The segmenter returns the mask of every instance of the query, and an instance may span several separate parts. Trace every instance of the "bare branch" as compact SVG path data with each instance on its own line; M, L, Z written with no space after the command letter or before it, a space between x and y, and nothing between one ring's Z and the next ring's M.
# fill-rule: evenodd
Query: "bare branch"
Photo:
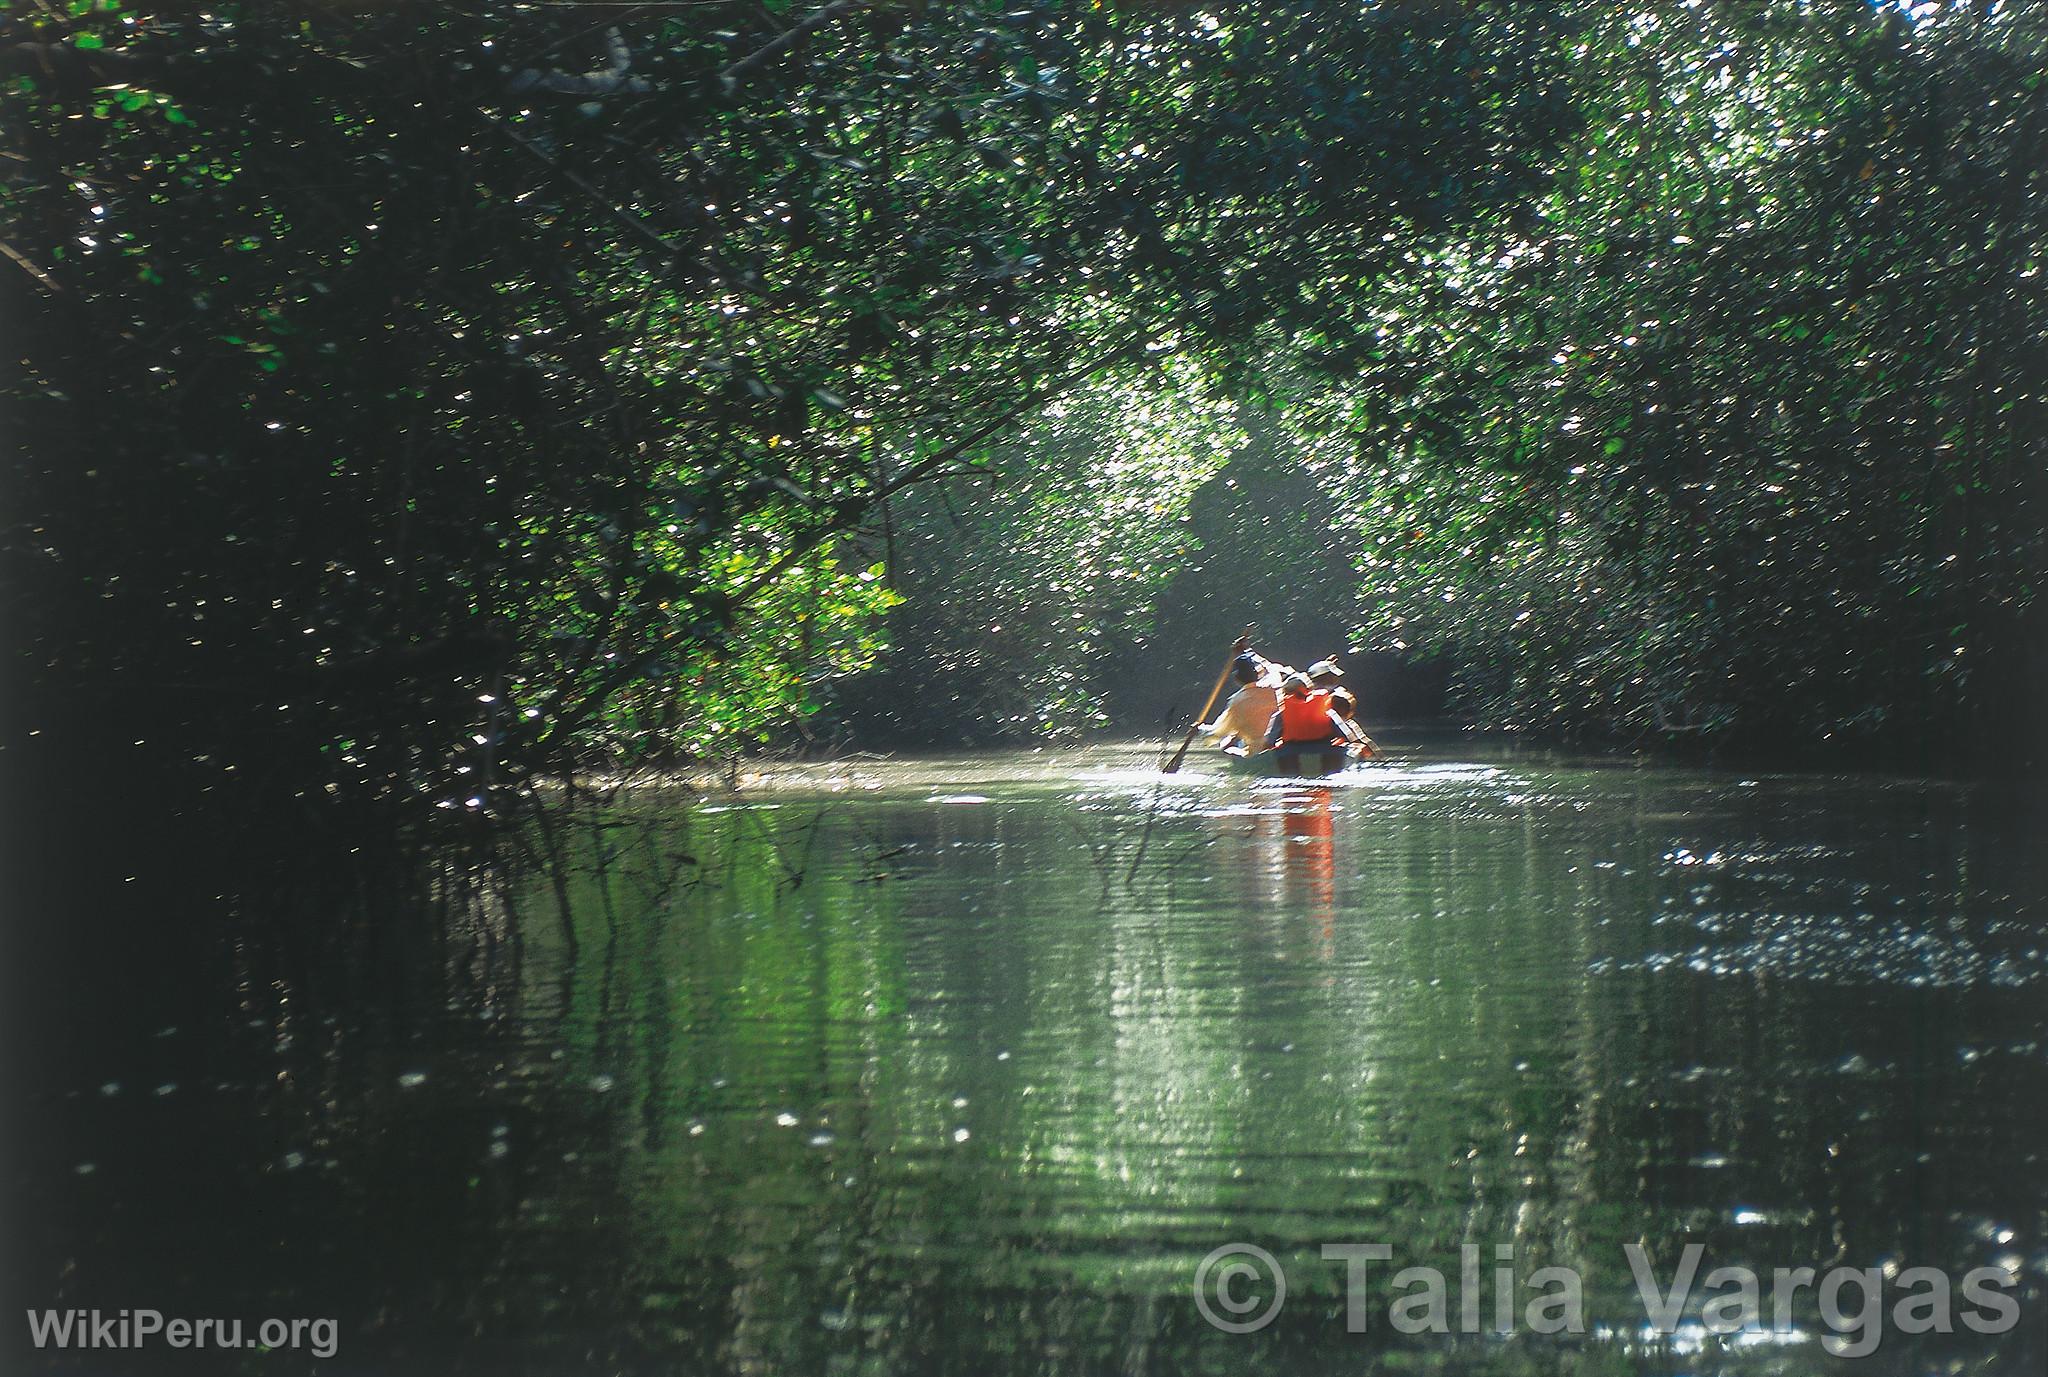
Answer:
M758 70L814 33L847 14L867 7L871 0L834 0L827 5L751 54L725 67L719 74L721 85L729 93L736 89L741 80Z

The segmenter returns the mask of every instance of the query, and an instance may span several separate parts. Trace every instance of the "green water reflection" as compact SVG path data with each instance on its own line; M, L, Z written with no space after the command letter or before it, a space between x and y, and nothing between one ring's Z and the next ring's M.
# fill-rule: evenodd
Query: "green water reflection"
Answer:
M451 998L395 1012L361 990L330 1002L265 1083L252 1071L176 1130L262 1180L275 1246L261 1262L209 1244L187 1293L215 1312L263 1314L326 1295L360 1370L844 1372L1827 1371L1810 1291L1789 1335L1650 1338L1622 1249L1639 1242L1662 1262L1697 1241L1713 1265L2010 1268L2024 1319L2005 1336L1889 1335L1858 1372L2040 1371L2048 1248L2048 1042L2039 817L1955 786L1869 779L1760 777L1573 761L1436 764L1412 755L1329 788L1284 788L1199 770L1164 781L1129 749L900 765L870 762L771 773L714 806L642 794L577 827L578 865L566 888L580 951L568 962L546 881L475 913L446 951ZM1587 1335L1399 1336L1385 1324L1393 1268L1435 1265L1457 1283L1461 1244L1483 1249L1487 1322L1498 1246L1520 1276L1557 1264L1585 1277ZM117 1194L171 1173L159 1158L123 1161L98 1139L164 1107L127 1094L72 1110L71 1150L100 1163L53 1186L107 1247L130 1248L179 1221L115 1213ZM1210 1328L1190 1289L1199 1259L1236 1240L1269 1249L1288 1269L1289 1302L1272 1326L1242 1337ZM1347 1333L1336 1243L1385 1243L1364 1334ZM84 1247L87 1276L152 1278L145 1263L109 1263Z

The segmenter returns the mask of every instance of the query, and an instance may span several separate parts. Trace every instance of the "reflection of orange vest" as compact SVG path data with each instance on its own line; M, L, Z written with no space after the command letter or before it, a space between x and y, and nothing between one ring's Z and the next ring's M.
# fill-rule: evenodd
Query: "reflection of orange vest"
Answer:
M1283 741L1321 741L1330 739L1336 732L1329 710L1330 694L1326 691L1317 691L1303 696L1289 696L1284 698L1281 705Z

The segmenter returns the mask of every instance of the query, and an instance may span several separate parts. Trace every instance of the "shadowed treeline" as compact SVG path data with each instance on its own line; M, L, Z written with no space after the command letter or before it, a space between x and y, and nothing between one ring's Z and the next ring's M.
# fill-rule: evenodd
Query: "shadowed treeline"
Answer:
M982 506L925 499L904 522L903 637L846 697L853 724L908 717L932 739L1067 731L1104 719L1142 731L1197 703L1214 659L1248 620L1297 660L1348 644L1448 673L1451 708L1482 725L1780 761L1817 758L1920 770L2021 772L2039 758L2043 720L2044 415L2048 330L2040 291L2048 17L2038 5L1875 6L1855 3L1576 12L1575 128L1544 164L1548 181L1523 201L1407 245L1401 271L1363 289L1304 283L1317 318L1269 335L1274 351L1180 386L1188 408L1100 419L1080 456L1057 427L1027 434L998 475L1031 474ZM1035 476L1075 471L1124 475L1090 492ZM1397 680L1372 685L1403 716L1418 698Z
M8 158L1 288L21 342L3 384L10 452L8 753L54 799L67 775L122 781L192 819L295 821L348 847L400 820L517 811L541 782L900 728L910 692L932 741L1154 725L1254 602L1282 652L1438 656L1458 710L1489 724L1660 743L1970 767L2025 759L2039 687L2041 508L2041 5L1699 4L1692 7L1404 3L1326 12L1263 4L631 7L103 3L21 7L5 17Z
M4 22L8 127L4 292L22 344L5 381L11 473L5 552L13 678L9 744L54 773L70 768L271 818L318 812L347 833L449 810L503 815L548 776L727 755L798 729L820 684L866 664L891 597L879 576L895 497L981 465L991 444L1060 399L1178 353L1223 356L1298 309L1291 280L1363 280L1397 268L1402 242L1522 196L1540 180L1533 160L1571 121L1555 42L1570 25L1519 6L1395 6L1331 18L1278 9L1022 4L634 8L117 2L13 9Z

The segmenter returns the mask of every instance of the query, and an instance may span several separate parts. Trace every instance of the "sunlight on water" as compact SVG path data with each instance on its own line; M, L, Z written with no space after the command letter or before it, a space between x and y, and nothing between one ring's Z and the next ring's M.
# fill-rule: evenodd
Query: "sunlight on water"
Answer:
M1694 1306L1673 1335L1651 1334L1622 1249L1640 1242L1661 1260L1699 1242L1711 1267L2008 1267L2038 1293L2048 1270L2041 875L2024 816L1949 786L1797 776L1757 778L1599 760L1455 760L1444 743L1415 742L1328 783L1252 779L1202 755L1168 777L1157 745L904 761L852 760L758 771L734 794L638 793L573 828L580 854L560 896L546 876L466 914L445 948L445 989L347 967L324 978L264 966L252 940L226 1003L202 986L165 988L125 1037L74 1052L36 1180L58 1208L93 1225L73 1295L183 1295L207 1312L339 1313L359 1352L413 1354L419 1370L615 1371L1322 1372L1830 1372L1811 1292L1782 1333L1710 1335ZM1554 1264L1584 1275L1588 1334L1456 1337L1344 1330L1343 1274L1323 1244L1389 1244L1373 1297L1383 1321L1392 1270L1414 1264L1457 1274L1464 1245L1509 1249L1517 1277ZM1288 1272L1287 1309L1257 1334L1224 1334L1199 1318L1190 1284L1203 1257L1235 1241L1264 1247ZM2041 1355L2039 1324L2005 1337L1895 1335L1859 1372L2018 1371ZM555 912L570 902L581 952L570 961ZM171 1287L154 1258L176 1255L188 1280Z

